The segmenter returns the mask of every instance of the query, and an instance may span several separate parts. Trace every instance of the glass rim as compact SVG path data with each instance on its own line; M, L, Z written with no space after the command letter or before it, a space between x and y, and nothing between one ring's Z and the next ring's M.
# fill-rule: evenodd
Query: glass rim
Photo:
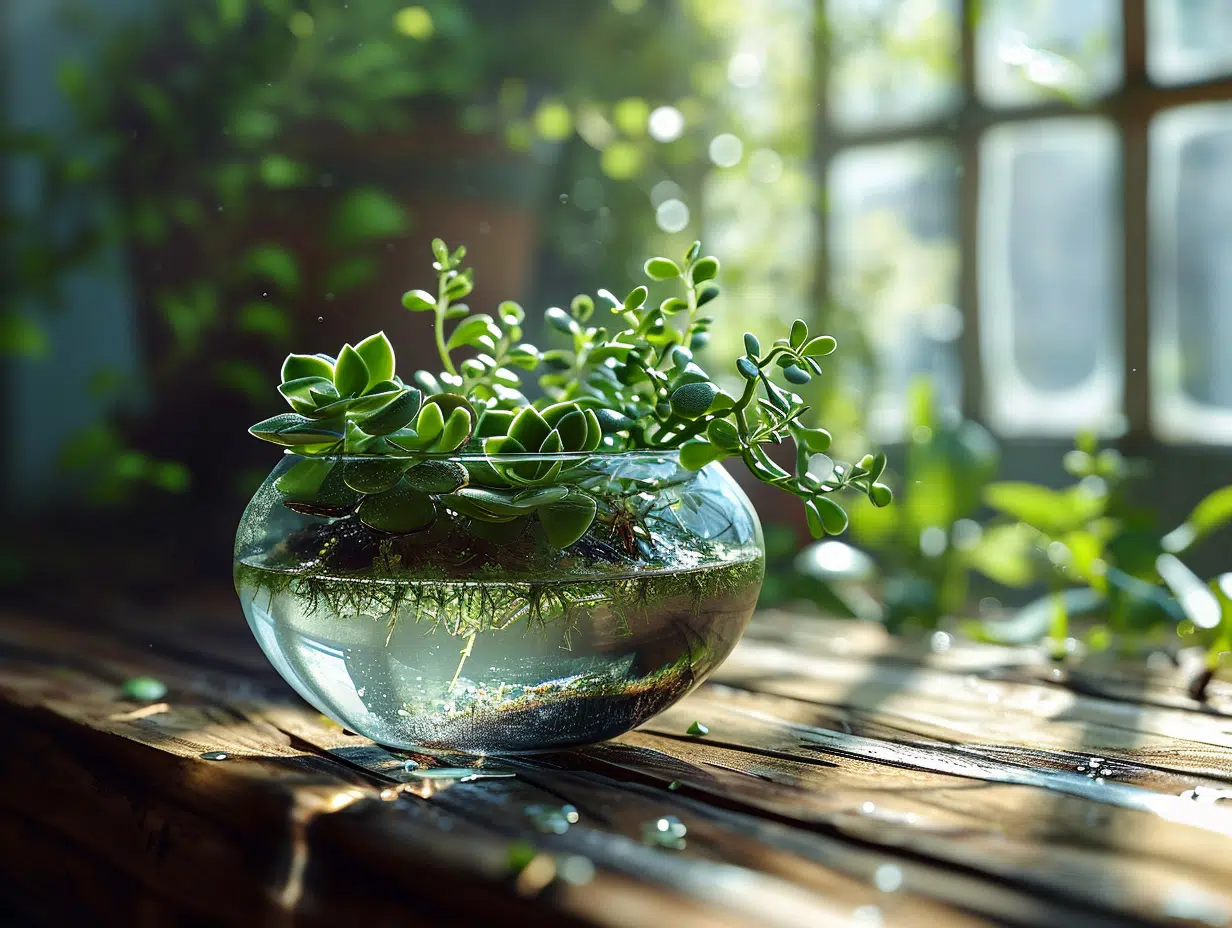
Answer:
M449 461L461 463L494 462L504 464L557 462L582 462L590 460L629 462L666 462L679 463L680 448L626 450L622 451L602 450L586 451L487 453L481 450L444 452L410 452L371 454L348 452L308 454L297 451L294 447L286 447L283 455L309 460L348 461Z

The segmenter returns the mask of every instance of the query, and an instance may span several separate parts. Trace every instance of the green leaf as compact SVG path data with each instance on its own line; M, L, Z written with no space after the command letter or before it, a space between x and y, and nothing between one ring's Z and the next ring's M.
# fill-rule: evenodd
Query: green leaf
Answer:
M365 361L351 345L346 344L340 352L334 371L334 383L340 395L344 397L361 395L367 388L370 381L370 375Z
M789 345L794 349L798 349L803 346L808 336L808 329L807 325L803 320L797 319L792 324L790 331Z
M529 510L561 501L569 494L571 488L558 485L528 489L515 493L514 504L522 509Z
M699 439L695 439L685 443L680 449L679 453L681 466L688 470L699 470L714 461L724 456L723 451L708 441Z
M425 447L439 436L444 427L445 418L441 408L438 404L432 403L424 405L417 416L414 428L418 436L417 448Z
M623 302L624 311L632 312L641 308L645 303L648 296L648 289L644 286L637 287L628 294Z
M698 259L691 271L691 278L694 285L697 285L714 278L718 275L720 266L716 258L707 256Z
M710 729L705 724L695 720L690 725L686 731L687 734L695 737L709 735Z
M435 521L437 512L435 504L429 496L416 490L403 480L386 492L365 497L356 512L363 523L374 530L394 534L406 534L426 529Z
M1194 544L1232 521L1232 485L1215 491L1199 502L1183 524L1162 539L1162 544L1165 550L1174 554L1186 550Z
M740 374L748 380L752 380L759 375L759 370L756 364L745 357L737 359L736 365Z
M510 327L521 325L525 318L525 313L522 307L514 301L506 300L499 304L497 312L503 324Z
M593 411L603 434L610 434L630 429L636 424L634 420L613 409L607 408L601 408Z
M538 366L540 359L538 351L533 345L521 344L509 349L507 362L524 370L531 370Z
M849 521L847 514L840 505L827 497L818 495L812 498L807 502L812 503L817 512L826 534L833 535L841 534L847 529Z
M452 349L475 344L476 339L483 335L491 334L495 338L500 338L500 332L496 328L491 317L485 314L476 314L468 317L458 324L449 337L446 344L447 348Z
M419 390L412 388L403 392L393 400L360 421L360 426L368 435L386 435L405 427L413 421L421 408L422 396Z
M829 450L832 443L832 436L826 429L812 429L799 426L792 429L793 437L811 453L823 453Z
M588 438L588 429L586 417L580 410L576 409L563 416L555 426L555 430L559 434L563 450L570 451L578 451L583 450Z
M672 279L681 276L681 270L674 261L664 257L655 257L648 260L644 266L644 271L651 280L660 281Z
M760 342L753 333L747 332L743 335L743 340L746 352L749 357L754 359L760 356L761 349Z
M795 364L790 364L783 369L783 375L786 380L793 384L800 385L807 384L811 379L811 375L806 371Z
M810 498L805 503L806 520L811 536L815 539L820 539L826 537L826 532L822 521L820 512L817 507L814 499Z
M736 452L740 450L741 444L739 434L735 426L729 421L725 419L714 419L708 423L706 431L707 437L711 443L721 450L728 452Z
M478 513L478 517L513 518L523 515L535 507L519 505L515 500L515 493L473 486L467 486L459 489L446 500L446 505L453 507L456 503L459 511L467 515L473 515Z
M302 499L311 499L315 496L334 467L334 461L329 459L316 459L310 458L301 460L294 465L277 480L275 485L278 490L287 496Z
M386 192L374 187L367 187L352 191L339 203L331 218L329 233L334 245L347 246L403 235L409 227L409 219L406 209Z
M439 436L432 446L434 452L449 452L457 450L468 441L472 430L473 419L467 408L454 407L443 425Z
M891 504L893 498L893 494L890 487L881 483L874 483L870 486L869 493L869 498L873 504L879 508L883 508Z
M403 294L402 299L402 303L405 308L411 311L419 312L426 311L433 311L435 308L435 297L431 294L422 290L412 290Z
M720 392L718 386L709 381L696 383L688 383L673 390L670 396L670 402L672 411L683 418L694 419L706 413L709 409L711 404Z
M1075 529L1099 515L1104 507L1104 500L1079 486L1066 491L1059 491L1023 482L1001 482L988 485L984 493L984 500L992 508L1021 521L1051 536Z
M342 428L332 428L332 422L328 425L293 413L284 413L262 421L250 427L249 432L256 437L279 445L290 446L336 442L343 438Z
M563 549L573 544L583 536L592 524L597 511L597 505L595 499L587 494L571 487L567 496L558 502L539 508L538 515L550 543L556 548Z
M826 335L822 335L814 338L803 346L801 353L810 357L830 355L837 347L837 342L833 337Z
M410 464L407 459L374 457L370 460L347 459L343 466L343 479L347 486L360 493L368 494L381 493L392 488L397 483Z
M393 347L383 331L370 336L359 343L355 349L366 365L369 377L368 385L372 386L381 382L390 380L395 374L395 357Z
M317 404L316 395L323 395L326 388L330 391L334 391L332 380L319 376L308 376L285 382L279 385L279 391L297 412L308 415L316 411ZM318 392L315 396L313 392L315 388Z
M300 282L299 264L294 254L284 246L272 243L266 243L252 247L245 256L244 264L249 274L267 279L281 289L288 292L294 292L298 290Z
M453 461L428 460L416 465L405 473L404 478L408 485L420 492L432 494L449 494L467 485L470 477L465 467Z
M530 451L537 451L552 430L550 425L534 407L528 406L519 411L510 426L508 434L524 448Z
M554 328L566 334L574 334L581 331L577 321L559 307L550 307L544 314L545 321Z

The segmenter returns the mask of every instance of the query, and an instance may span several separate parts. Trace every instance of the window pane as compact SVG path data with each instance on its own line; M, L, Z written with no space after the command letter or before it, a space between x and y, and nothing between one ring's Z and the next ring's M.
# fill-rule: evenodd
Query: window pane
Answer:
M1181 440L1232 442L1232 309L1232 165L1232 103L1188 107L1163 113L1151 126L1152 357L1154 417L1161 436Z
M1232 4L1225 0L1148 0L1148 69L1151 80L1164 84L1184 83L1232 73Z
M959 57L958 0L829 0L825 5L831 52L831 71L829 81L829 107L832 120L846 129L921 121L953 109L959 101L958 69Z
M946 410L959 408L961 383L956 344L962 329L962 317L957 307L958 251L956 213L958 160L953 148L939 144L908 143L847 151L834 161L829 178L830 242L834 297L858 317L877 369L871 391L870 425L881 439L901 437L908 380L922 372L933 378L938 398Z
M1119 410L1122 387L1118 223L1119 150L1114 129L1099 119L1041 121L991 130L983 139L980 217L980 281L981 333L989 418L1001 433L1069 434L1091 426L1114 432L1122 427Z
M1120 84L1122 71L1120 0L984 0L976 30L977 84L981 97L990 103L1010 106L1053 99L1091 99L1107 93Z

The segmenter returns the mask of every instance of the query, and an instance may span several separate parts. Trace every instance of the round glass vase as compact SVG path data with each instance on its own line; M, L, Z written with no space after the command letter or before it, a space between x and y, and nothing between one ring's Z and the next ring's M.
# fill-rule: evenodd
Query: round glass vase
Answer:
M308 459L287 453L248 504L237 533L234 579L249 625L271 663L303 698L340 724L386 746L491 753L529 752L602 741L628 731L683 697L727 657L748 624L764 577L764 546L758 518L747 497L719 464L687 471L674 451L497 455L474 453L400 459L342 456Z

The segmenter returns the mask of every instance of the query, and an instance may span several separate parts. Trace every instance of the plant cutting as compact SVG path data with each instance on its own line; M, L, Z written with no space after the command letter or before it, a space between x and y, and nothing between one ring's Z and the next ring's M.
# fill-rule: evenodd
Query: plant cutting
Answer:
M250 625L271 661L304 698L347 727L386 744L506 753L604 740L629 729L683 696L727 656L748 622L762 582L764 551L757 514L719 462L739 456L757 478L800 498L814 536L842 533L849 520L833 494L853 489L883 507L891 501L882 454L840 464L827 457L831 434L801 421L808 408L792 387L809 381L836 347L833 337L811 334L802 319L769 345L748 333L728 391L693 356L708 340L720 264L694 244L680 262L657 256L644 265L652 286L677 289L658 301L641 285L621 300L605 289L544 314L559 345L542 350L522 341L524 311L507 300L492 314L474 312L463 302L474 285L464 250L433 242L436 285L404 294L403 307L424 317L439 353L441 370L399 376L393 346L381 332L329 355L289 355L278 388L291 410L253 425L251 433L287 451L243 515L236 542L235 579ZM796 448L791 468L779 465L766 449L785 441ZM542 396L528 400L522 377L535 371Z

